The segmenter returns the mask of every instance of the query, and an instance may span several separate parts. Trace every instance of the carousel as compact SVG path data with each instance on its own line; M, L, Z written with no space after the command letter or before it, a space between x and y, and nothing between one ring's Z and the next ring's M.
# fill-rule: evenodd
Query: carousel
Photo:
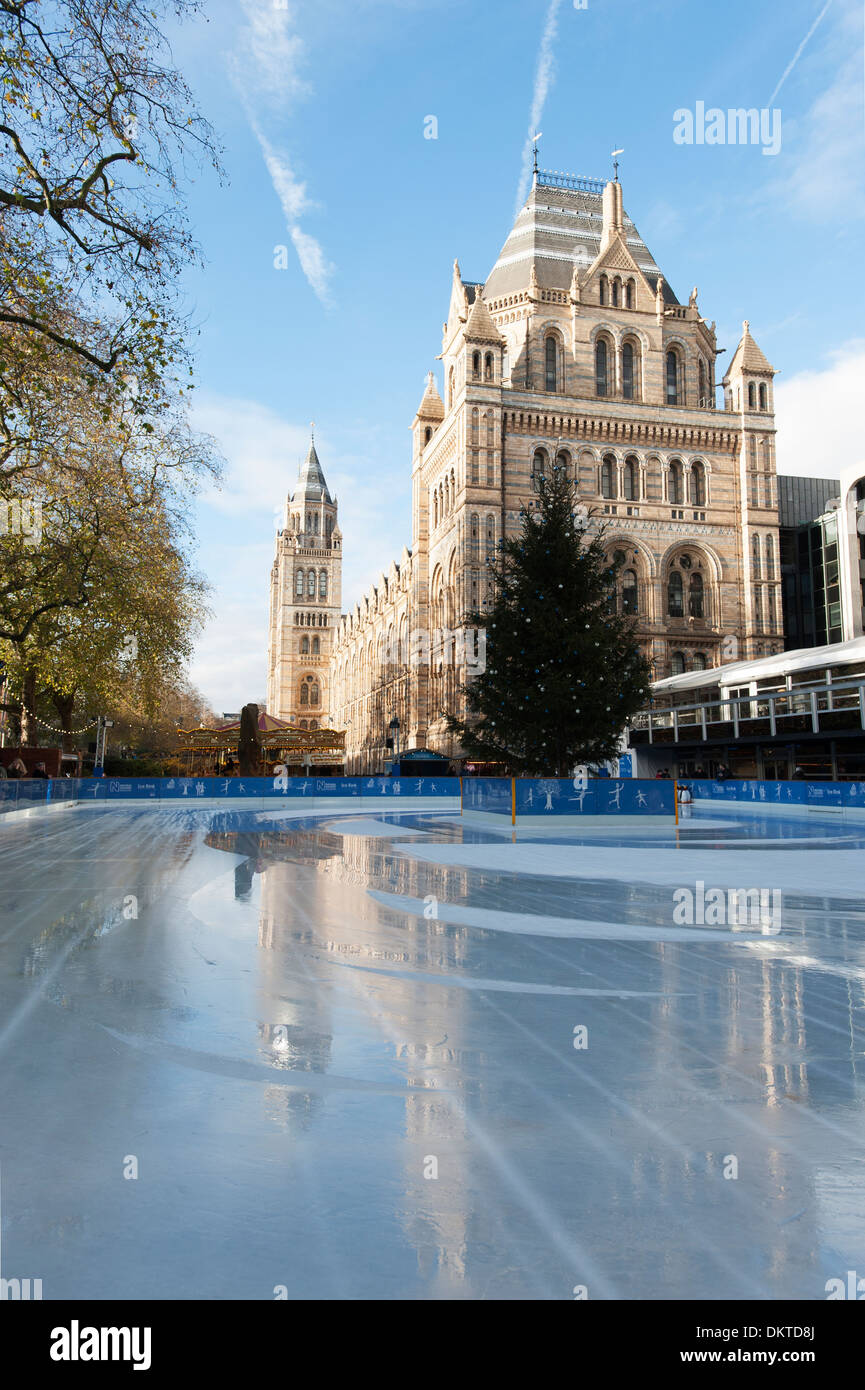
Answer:
M273 775L276 766L287 766L288 775L306 776L313 768L319 776L342 775L344 770L345 732L322 728L308 729L293 725L266 713L259 713L258 724L263 776ZM238 720L210 728L178 729L179 742L178 752L186 757L186 775L223 775L236 771L241 724Z

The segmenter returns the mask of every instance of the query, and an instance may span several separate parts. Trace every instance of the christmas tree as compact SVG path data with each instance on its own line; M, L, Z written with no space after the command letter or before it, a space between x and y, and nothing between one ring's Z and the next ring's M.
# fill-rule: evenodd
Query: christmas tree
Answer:
M450 715L447 723L470 758L504 764L512 774L570 776L576 766L596 764L616 755L624 723L649 700L650 671L634 637L635 618L616 612L616 565L605 556L601 531L589 538L590 513L578 503L576 488L564 467L555 466L550 475L538 477L535 504L524 509L520 535L503 541L489 565L495 588L490 610L468 615L467 625L486 630L486 666L461 689L466 698L466 720Z

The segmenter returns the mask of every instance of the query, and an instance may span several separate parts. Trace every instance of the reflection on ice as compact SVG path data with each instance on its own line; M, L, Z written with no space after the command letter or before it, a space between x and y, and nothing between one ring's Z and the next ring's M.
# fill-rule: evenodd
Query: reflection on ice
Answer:
M679 831L625 827L504 835L418 810L395 817L376 809L371 816L113 809L2 828L9 887L0 950L0 1042L5 1079L3 1273L42 1277L45 1297L271 1297L279 1284L293 1297L562 1298L583 1283L591 1297L823 1298L825 1281L861 1261L863 1170L855 1160L861 1134L865 924L857 896L863 836L807 822L693 818ZM783 889L782 935L674 924L671 888L695 881ZM140 1178L123 1180L125 1156L136 1155Z

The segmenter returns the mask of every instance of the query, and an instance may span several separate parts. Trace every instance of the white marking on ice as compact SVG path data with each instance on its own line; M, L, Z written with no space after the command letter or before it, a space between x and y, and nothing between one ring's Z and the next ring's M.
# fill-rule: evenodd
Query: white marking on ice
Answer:
M352 962L331 960L329 963L340 968L358 970L371 974L392 977L422 984L434 984L449 987L455 986L474 991L576 996L625 999L630 998L657 998L680 997L689 992L679 992L589 988L573 987L514 981L453 976L408 970L393 970L380 967L362 966Z
M633 926L595 920L506 912L445 903L439 900L436 919L449 923L503 933L575 938L643 941L647 942L734 941L738 943L761 938L760 932L732 932L709 926L697 928L669 926ZM371 897L382 905L423 917L426 906L424 900L369 889Z
M803 854L788 853L781 849L730 850L709 855L682 847L663 855L658 848L591 846L534 843L414 844L408 842L392 846L410 857L438 864L539 877L570 878L680 886L702 880L708 887L745 888L754 885L813 896L861 899L864 872L861 850L816 850Z

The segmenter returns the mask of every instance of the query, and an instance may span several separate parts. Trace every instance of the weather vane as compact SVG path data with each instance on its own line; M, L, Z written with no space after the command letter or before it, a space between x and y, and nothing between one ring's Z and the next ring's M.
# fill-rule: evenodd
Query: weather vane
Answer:
M537 176L538 170L538 156L537 143L542 136L542 132L538 132L532 136L533 154L533 171L535 176Z
M618 156L624 153L624 148L619 148L611 152L611 157L613 158L614 166L614 180L618 183L618 175L619 163Z

